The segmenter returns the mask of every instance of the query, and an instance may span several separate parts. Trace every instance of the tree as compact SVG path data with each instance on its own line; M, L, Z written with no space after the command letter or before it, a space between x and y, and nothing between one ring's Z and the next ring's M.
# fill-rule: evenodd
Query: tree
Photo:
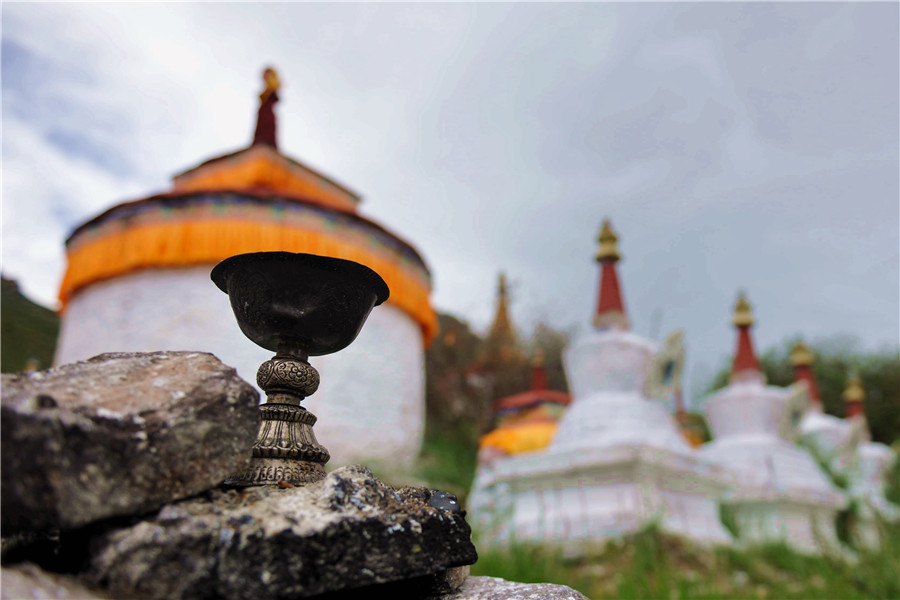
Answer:
M60 325L59 317L54 311L33 302L21 293L16 282L3 277L0 289L0 325L3 329L0 333L0 366L3 372L15 373L28 368L47 368L51 366Z
M539 349L543 353L548 388L566 392L567 388L561 353L567 344L568 336L543 324L538 325L529 343L521 344L516 340L512 360L503 360L491 351L490 340L481 338L472 331L467 323L449 314L439 314L440 333L426 352L426 411L429 430L471 428L477 434L486 432L493 422L493 402L505 396L528 390L531 385L531 368L529 358Z

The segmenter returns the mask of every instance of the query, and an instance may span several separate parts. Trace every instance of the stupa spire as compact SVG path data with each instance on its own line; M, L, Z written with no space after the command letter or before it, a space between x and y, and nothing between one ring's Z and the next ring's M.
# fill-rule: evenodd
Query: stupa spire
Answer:
M495 317L490 330L490 336L500 339L512 338L512 328L509 317L508 298L508 288L505 273L501 272L498 277L497 298Z
M277 150L276 121L274 110L274 104L279 100L277 91L280 87L280 81L276 72L272 67L267 67L262 74L265 88L260 94L260 101L255 132L252 145L266 144Z
M808 346L802 341L798 341L793 345L789 358L794 370L795 382L805 381L808 387L808 397L816 406L821 407L821 400L814 375L812 371L812 365L814 361L814 357L812 352Z
M618 278L616 264L621 258L617 247L618 237L612 229L609 219L605 219L598 238L599 246L596 257L601 266L600 289L599 287L597 307L593 321L594 327L598 329L614 328L624 330L629 330L630 326L625 310Z
M852 373L848 379L843 395L845 403L845 414L847 419L860 415L864 415L864 408L865 392L861 378L857 373Z
M507 363L515 359L518 354L516 336L509 315L509 302L507 282L505 274L501 272L498 277L498 286L495 317L490 328L487 340L488 354L492 359Z
M737 382L755 380L762 380L763 376L758 359L755 353L750 333L750 329L754 323L752 307L742 292L735 305L733 320L733 325L738 329L737 346L732 365L731 382Z

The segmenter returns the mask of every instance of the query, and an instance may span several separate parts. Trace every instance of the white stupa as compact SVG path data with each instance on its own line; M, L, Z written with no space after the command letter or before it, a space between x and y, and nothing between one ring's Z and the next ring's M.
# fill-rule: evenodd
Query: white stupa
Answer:
M731 538L720 522L718 502L728 485L720 468L698 456L683 438L664 403L647 398L644 391L658 345L629 331L615 266L619 259L615 236L608 221L603 224L597 258L601 265L601 280L598 306L594 322L596 330L578 341L564 355L572 402L559 424L555 437L546 449L494 460L490 468L481 470L473 489L471 510L475 527L482 531L482 543L520 540L555 542L571 552L579 552L588 544L636 531L654 522L664 530L709 543L726 543Z
M858 446L852 461L846 470L848 482L847 494L857 505L857 516L856 529L857 541L866 547L875 548L880 545L881 521L893 521L900 520L900 508L887 500L885 496L885 475L898 457L896 453L887 445L872 441L863 406L865 394L861 379L856 375L852 375L848 380L844 395L847 419L851 426L863 431L862 442Z
M809 408L798 425L798 441L812 452L815 458L822 462L831 472L846 477L848 468L855 459L858 445L863 441L864 427L861 423L844 419L825 413L812 368L814 357L807 345L798 341L793 347L790 356L795 376L795 380L806 384L810 403Z
M272 355L254 344L239 331L226 295L210 282L210 271L216 263L232 255L261 251L303 252L353 260L377 271L390 287L390 299L371 313L358 338L342 352L310 360L321 374L321 388L303 404L318 416L315 435L331 451L332 465L361 461L386 463L401 468L410 465L418 453L424 429L424 348L437 331L437 317L430 303L430 271L414 247L357 211L360 197L337 182L278 151L274 108L280 84L273 70L267 68L254 141L248 148L215 158L174 177L173 190L115 206L77 227L66 243L68 265L59 295L64 308L55 364L66 363L113 351L198 350L212 352L248 381L255 382L258 366Z
M806 384L796 384L790 388L767 386L753 348L750 332L753 321L751 308L745 297L740 297L735 308L734 323L738 330L737 349L733 363L730 385L709 397L706 402L707 418L713 433L713 441L701 447L700 454L726 468L733 479L733 485L724 502L737 524L739 540L749 543L783 541L803 551L816 551L823 546L836 544L835 527L836 514L847 502L806 450L794 445L795 421L807 404Z

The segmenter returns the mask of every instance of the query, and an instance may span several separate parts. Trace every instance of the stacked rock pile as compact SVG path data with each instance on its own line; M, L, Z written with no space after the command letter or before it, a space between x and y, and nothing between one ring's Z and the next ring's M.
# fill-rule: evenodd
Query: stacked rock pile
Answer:
M464 513L450 495L425 488L393 488L376 479L368 469L357 465L334 469L323 481L298 487L288 484L230 489L221 482L247 465L259 422L257 391L212 355L198 352L110 353L46 371L2 376L2 598L359 598L374 594L397 598L442 598L446 600L585 597L565 586L517 584L487 577L468 577L468 567L478 559Z

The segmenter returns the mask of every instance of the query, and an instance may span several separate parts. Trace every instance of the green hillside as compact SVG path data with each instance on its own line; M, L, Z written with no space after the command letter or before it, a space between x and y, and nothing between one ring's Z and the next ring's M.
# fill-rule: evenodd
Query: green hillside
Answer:
M47 368L51 365L60 325L59 317L55 312L31 301L21 293L15 281L2 278L2 289L0 289L0 371L5 372L18 372L24 370L30 358L38 362L37 368Z

